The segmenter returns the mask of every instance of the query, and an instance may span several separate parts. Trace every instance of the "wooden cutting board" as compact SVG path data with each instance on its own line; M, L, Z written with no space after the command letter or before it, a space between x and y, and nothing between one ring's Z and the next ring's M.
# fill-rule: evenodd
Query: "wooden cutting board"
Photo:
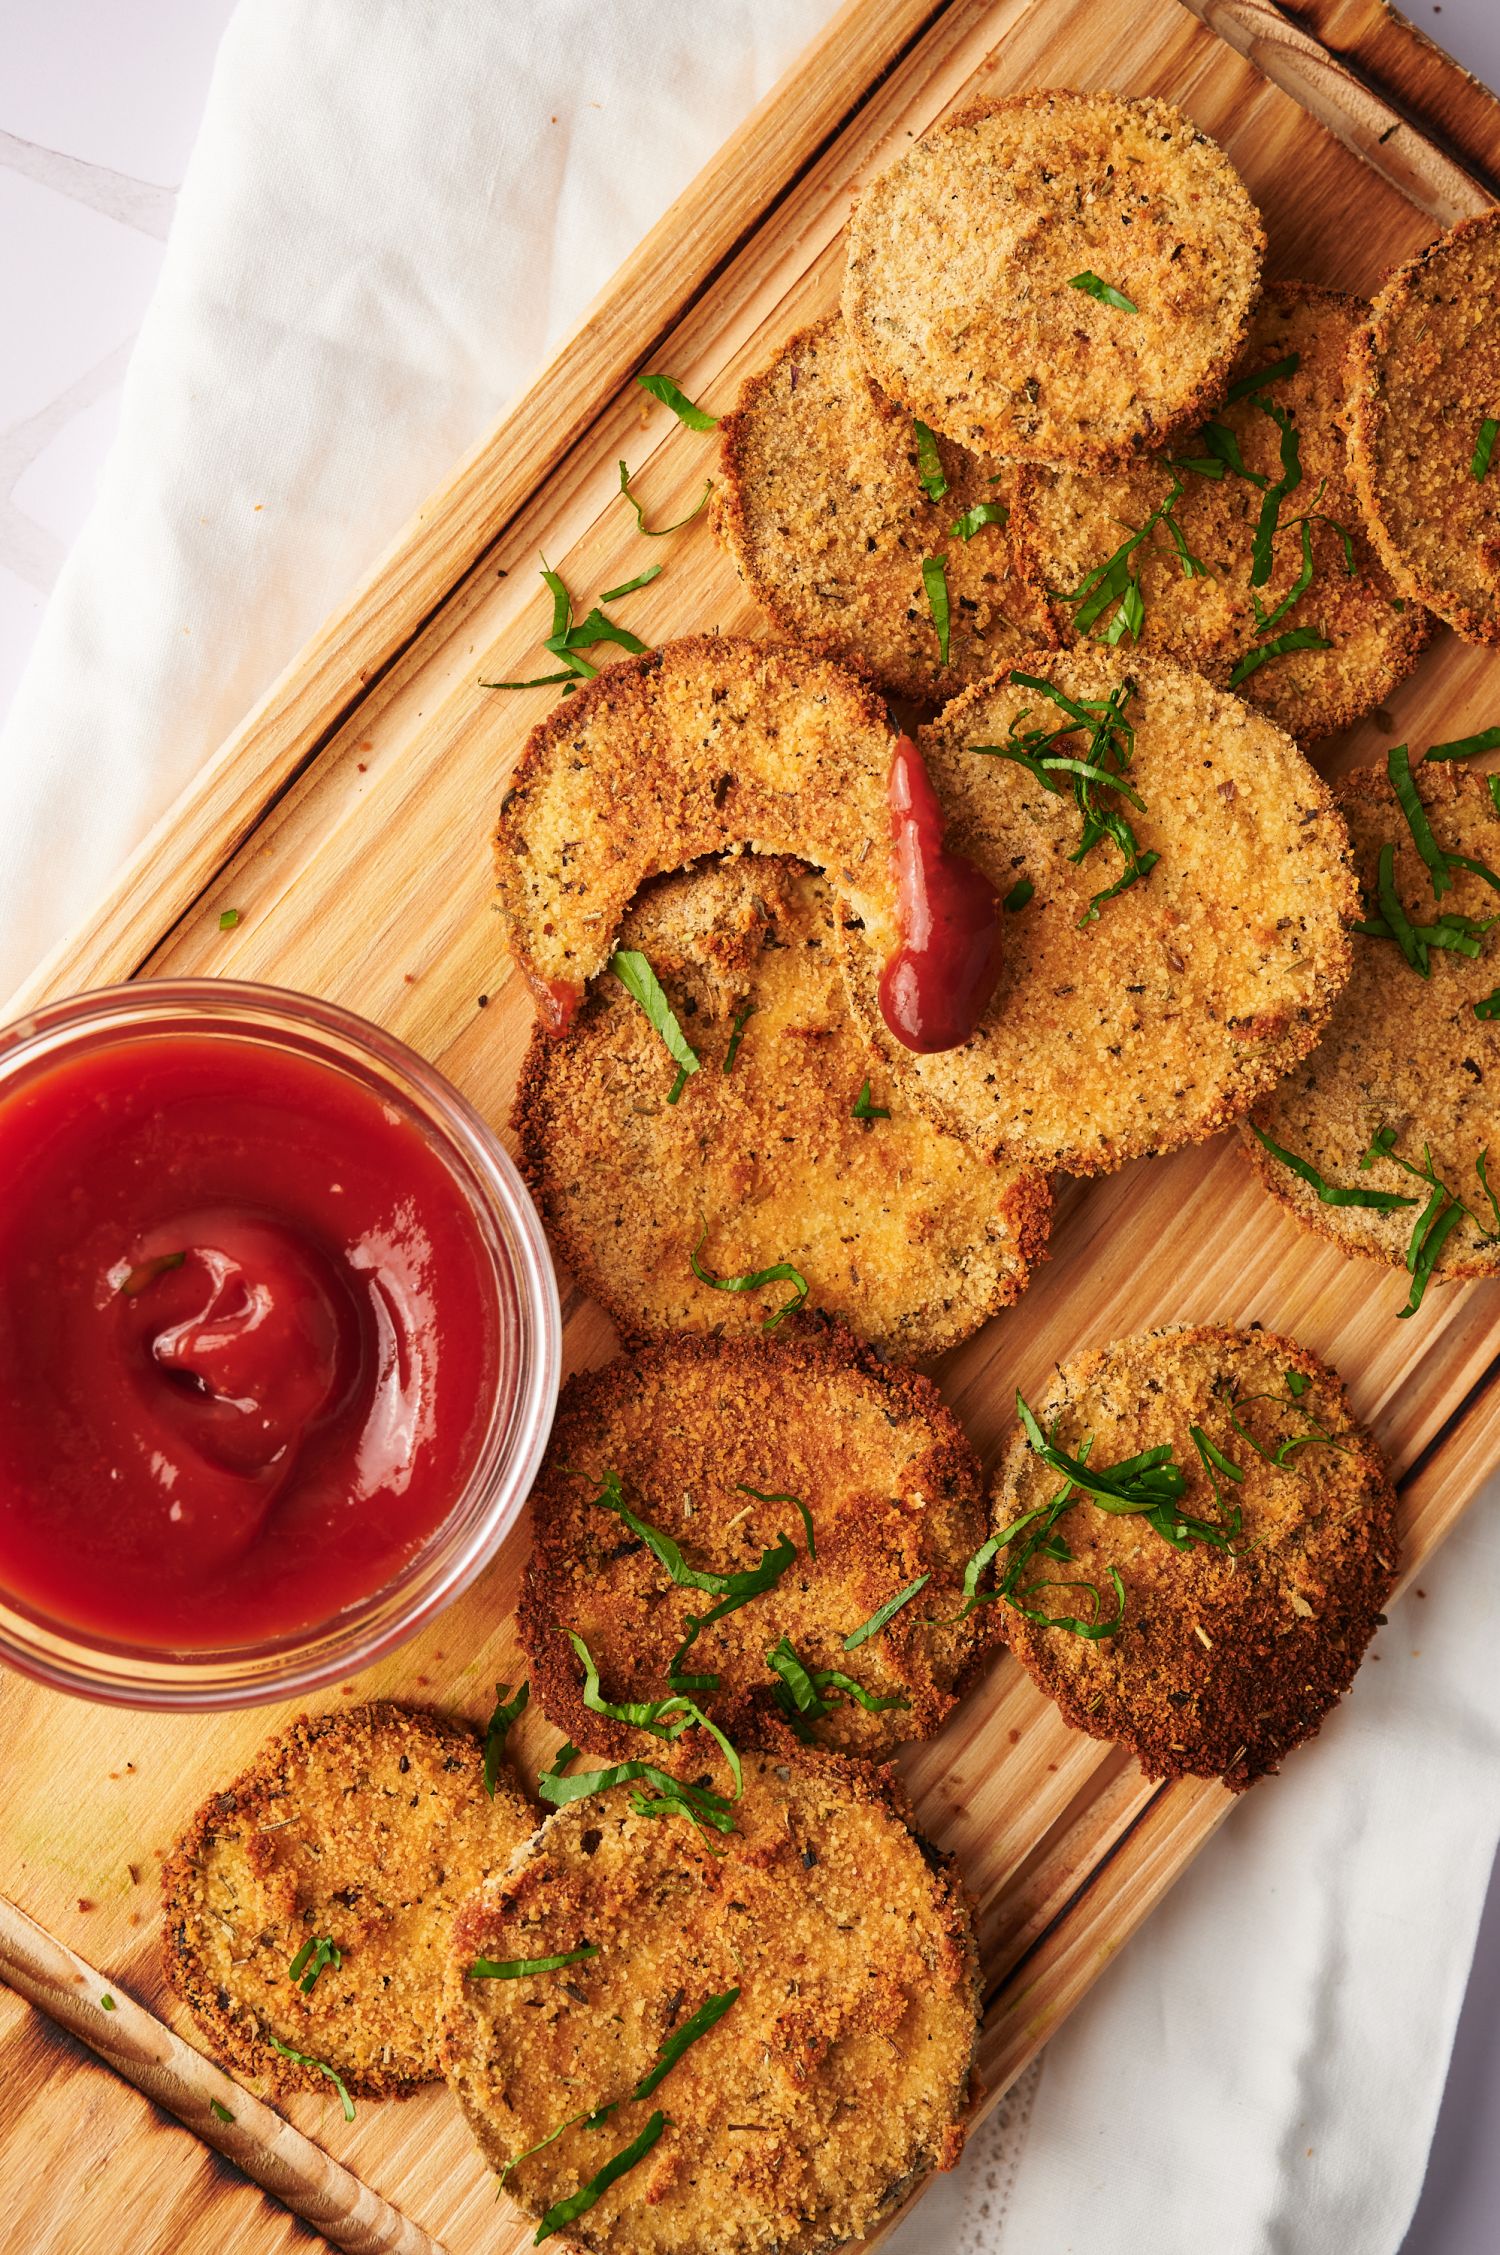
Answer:
M1123 10L1072 0L855 0L653 232L548 370L246 722L25 1001L134 975L230 974L313 990L375 1018L437 1062L493 1122L504 1124L531 1011L499 944L486 844L508 769L555 691L496 694L476 684L546 670L542 550L583 606L655 561L667 568L618 612L649 641L699 630L764 631L703 522L647 549L615 487L623 455L653 522L683 514L712 468L712 451L629 383L638 368L667 367L697 400L721 410L782 337L836 302L845 218L858 187L955 102L1036 85L1104 86L1173 98L1228 148L1267 217L1272 274L1364 291L1447 222L1492 200L1484 156L1500 150L1500 106L1375 0L1329 0L1315 11L1326 45L1261 0L1134 0ZM1499 1286L1434 1289L1416 1321L1396 1323L1396 1276L1344 1262L1258 1192L1231 1137L1061 1194L1050 1260L1021 1304L937 1367L942 1387L988 1460L1002 1444L1017 1384L1039 1391L1055 1358L1168 1319L1258 1322L1291 1332L1336 1364L1401 1480L1408 1577L1442 1538L1500 1452ZM904 1762L926 1831L957 1854L979 1901L988 1981L981 2068L992 2101L1035 2053L1233 1805L1215 1783L1151 1786L1117 1753L1065 1730L1016 1665L1003 1659L940 1736ZM196 1803L243 1764L282 1712L181 1720L87 1707L10 1678L0 1682L0 1890L123 1992L171 2017L157 1963L157 1865ZM306 2241L305 2229L15 1995L0 1989L0 2237L31 2254L265 2254ZM321 2097L297 2097L283 2112L453 2255L519 2249L526 2238L440 2088L403 2103L363 2104L352 2127ZM413 1696L485 1717L495 1680L522 1672L511 1621L525 1532L437 1625L340 1694ZM1384 712L1327 748L1328 769L1474 729L1500 716L1500 660L1442 637ZM604 1361L615 1345L608 1321L576 1292L565 1299L568 1367ZM553 1736L534 1713L515 1736L525 1766Z

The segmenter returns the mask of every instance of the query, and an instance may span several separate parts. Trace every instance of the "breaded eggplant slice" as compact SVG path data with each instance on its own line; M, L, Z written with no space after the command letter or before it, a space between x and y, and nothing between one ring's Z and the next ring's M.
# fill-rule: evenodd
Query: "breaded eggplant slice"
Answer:
M1170 661L1087 648L1046 659L1034 674L1074 701L1120 696L1135 737L1127 781L1142 805L1091 783L1102 806L1130 822L1148 873L1090 913L1091 902L1127 873L1122 850L1106 835L1078 862L1084 822L1065 770L1055 790L1015 758L980 755L973 746L1015 746L1010 729L1067 728L1070 716L1039 690L1000 677L963 694L920 737L928 769L948 814L948 845L976 861L1003 894L1029 883L1032 897L1005 920L1006 962L979 1030L961 1048L916 1057L889 1037L879 1012L878 978L895 936L889 924L840 925L854 1014L900 1086L939 1123L1018 1164L1090 1175L1203 1138L1239 1117L1317 1042L1351 964L1345 921L1359 912L1344 826L1328 788L1274 723ZM1091 745L1081 727L1053 747L1053 755L1079 758Z
M1395 1493L1378 1448L1352 1417L1340 1377L1305 1348L1269 1333L1203 1327L1157 1331L1087 1353L1064 1366L1032 1411L1048 1440L1095 1475L1168 1443L1187 1480L1176 1509L1226 1533L1228 1541L1177 1540L1172 1512L1164 1535L1139 1511L1106 1510L1078 1491L1055 1522L1045 1507L1068 1490L1066 1479L1017 1435L996 1484L994 1515L997 1532L1044 1506L1014 1542L1045 1531L1068 1555L1036 1554L1019 1569L1010 1601L1000 1601L1010 1648L1072 1727L1128 1747L1149 1777L1218 1776L1239 1791L1311 1736L1350 1684L1393 1586L1399 1556ZM1094 1638L1036 1617L1043 1614L1093 1627L1119 1618L1115 1574L1123 1586L1123 1618L1117 1632ZM1002 1546L996 1572L1022 1552ZM1194 1441L1194 1427L1208 1443L1207 1461Z
M977 105L936 126L865 190L852 215L843 307L855 351L882 391L933 428L979 453L1095 465L1128 459L1202 420L1221 398L1256 294L1265 240L1258 213L1227 155L1180 111L1160 100L1052 90Z
M815 1744L868 1757L936 1732L990 1647L993 1629L975 1613L959 1623L964 1565L984 1535L983 1477L961 1428L927 1378L885 1364L833 1330L821 1338L718 1341L686 1338L644 1349L566 1383L533 1500L533 1546L518 1619L535 1695L546 1715L576 1743L613 1760L662 1757L659 1741L584 1704L585 1674L569 1632L582 1637L596 1664L605 1701L650 1702L668 1697L672 1672L718 1680L693 1694L707 1714L735 1734L780 1711L782 1683L767 1656L787 1640L805 1671L840 1673L872 1704L839 1687L799 1722ZM723 1577L754 1571L785 1537L784 1565L767 1569L768 1587L712 1620L723 1595L675 1582L669 1567L625 1519L599 1502L613 1474L623 1507L677 1547L692 1572ZM923 1585L879 1628L846 1650L845 1640L920 1579Z
M1374 300L1369 321L1353 340L1348 366L1348 452L1352 484L1385 567L1409 600L1426 605L1471 643L1500 643L1500 441L1492 427L1500 418L1500 215L1499 211L1464 220L1389 276Z
M1235 373L1236 384L1295 360L1297 367L1224 404L1208 434L1190 434L1173 451L1174 462L1143 462L1107 474L1029 467L1019 473L1012 522L1016 564L1042 599L1052 598L1055 623L1065 641L1106 638L1173 658L1238 693L1304 743L1345 728L1378 706L1410 671L1435 628L1432 614L1402 596L1378 560L1348 486L1341 416L1347 344L1365 309L1359 299L1301 284L1272 284L1258 303ZM1280 503L1267 580L1252 587L1257 535L1268 489L1282 480L1283 445L1298 452L1300 477ZM1124 565L1135 589L1098 580L1123 546L1145 531ZM1309 632L1321 644L1257 658L1257 650ZM1289 437L1256 399L1263 399L1292 422ZM1142 615L1134 638L1127 623L1138 600ZM1249 476L1223 460L1230 452ZM1305 591L1288 603L1310 569Z
M1463 1208L1446 1226L1431 1275L1447 1282L1500 1274L1500 1214L1478 1169L1500 1190L1500 1022L1476 1013L1500 990L1500 933L1471 932L1477 956L1431 945L1424 979L1392 938L1355 932L1354 968L1319 1046L1253 1110L1240 1132L1262 1184L1299 1220L1346 1251L1405 1266L1414 1228L1432 1192L1396 1162L1430 1170ZM1384 923L1377 894L1381 848L1392 844L1394 886L1412 928L1434 928L1443 914L1482 923L1500 914L1500 897L1481 877L1457 867L1440 901L1384 769L1362 769L1334 786L1349 826L1370 920ZM1419 763L1413 776L1438 845L1500 872L1500 820L1483 774ZM1413 1203L1388 1210L1326 1202L1254 1133L1255 1128L1317 1172L1329 1187L1405 1197ZM1381 1131L1394 1131L1393 1157L1365 1158Z
M587 982L606 966L629 901L645 880L722 851L789 854L824 869L861 913L891 895L886 792L892 745L890 718L876 693L841 666L796 648L699 635L606 669L533 731L504 800L495 845L499 901L513 951L549 1032L566 1029Z
M952 2167L962 2147L981 1997L972 1910L950 1864L913 1835L909 1808L892 1772L800 1752L747 1754L733 1833L704 1835L682 1818L640 1815L625 1789L588 1797L557 1812L507 1876L479 1893L460 1914L450 1956L444 2071L485 2156L524 2215L536 2219L591 2185L612 2157L642 2145L641 2157L566 2227L568 2244L607 2255L823 2255L872 2231L931 2169ZM588 1948L596 1953L557 1973L498 1980L471 1976L478 1959L513 1963ZM715 1998L724 2008L642 2099L631 2096Z
M940 703L1002 662L1056 641L1044 600L1012 576L1006 523L1013 474L945 440L934 439L946 489L934 500L924 490L913 418L880 395L852 353L841 317L833 315L792 337L766 370L746 382L734 411L720 425L721 476L715 492L715 523L746 583L781 632L869 674L889 695ZM945 556L950 622L949 659L941 663L939 635L922 575L925 559Z
M483 1789L483 1745L472 1728L424 1711L375 1702L299 1721L266 1745L248 1771L206 1802L164 1866L164 1969L216 2056L238 2072L267 2078L278 2091L330 2089L318 2067L287 2057L277 2044L333 2069L354 2096L403 2095L439 2074L440 2001L453 1917L468 1895L505 1864L536 1828L537 1814L502 1768L492 1800Z
M994 1164L932 1125L899 1094L851 1022L838 960L833 897L825 879L794 861L736 858L656 881L637 900L620 932L620 946L645 953L702 1065L671 1102L676 1068L643 1011L615 976L602 974L569 1034L558 1041L534 1028L512 1115L524 1169L556 1250L627 1336L664 1337L687 1331L759 1333L785 1282L747 1293L718 1292L693 1273L693 1254L715 1276L738 1276L790 1262L808 1282L810 1304L888 1355L931 1357L969 1335L1018 1296L1045 1247L1051 1204L1046 1177Z

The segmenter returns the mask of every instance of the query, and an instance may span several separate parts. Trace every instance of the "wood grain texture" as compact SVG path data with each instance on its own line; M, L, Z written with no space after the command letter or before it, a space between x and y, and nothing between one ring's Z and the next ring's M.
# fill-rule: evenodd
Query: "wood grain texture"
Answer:
M1424 137L1452 156L1493 195L1500 196L1500 97L1452 59L1426 32L1385 0L1296 0L1286 12L1375 93L1392 106Z
M1227 146L1268 218L1272 273L1369 292L1390 264L1430 240L1458 171L1413 156L1398 180L1360 155L1358 104L1333 129L1302 104L1346 83L1315 70L1269 79L1176 0L1138 0L1127 18L1082 0L955 0L917 38L925 13L864 0L842 19L861 56L859 85L825 42L788 110L769 106L754 154L765 216L743 213L714 260L700 256L692 196L653 253L669 276L598 361L586 340L573 373L592 372L591 411L560 449L533 427L532 474L475 512L469 481L491 481L527 433L515 418L422 518L413 547L332 626L204 781L180 819L187 873L167 830L33 995L129 973L219 973L312 988L377 1019L439 1063L490 1119L504 1123L530 1021L492 915L487 839L507 772L552 692L498 694L477 684L534 672L550 609L535 573L543 547L584 606L652 561L667 569L618 613L650 641L688 630L763 631L704 523L647 549L615 488L622 455L653 523L679 515L697 498L712 450L622 383L640 348L716 410L788 332L836 303L849 201L862 180L956 101L1043 84L1102 85L1172 97ZM1500 1450L1495 1284L1435 1290L1415 1323L1393 1321L1404 1291L1394 1272L1344 1262L1264 1198L1231 1138L1061 1193L1051 1258L1022 1302L935 1371L988 1463L1007 1435L1015 1386L1040 1387L1058 1358L1164 1320L1258 1322L1294 1334L1340 1368L1398 1472L1409 1571L1431 1554ZM937 1740L903 1761L927 1831L958 1855L979 1904L988 1986L981 2066L994 2097L1034 2054L1232 1806L1215 1783L1151 1787L1117 1751L1066 1731L1017 1666L1003 1657ZM158 1860L203 1795L241 1767L283 1713L185 1719L96 1712L7 1680L0 1889L133 1996L178 2022L155 1965ZM24 2150L64 2150L69 2122L95 2122L87 2184L58 2175L34 2201L31 2246L113 2255L109 2183L132 2198L148 2169L172 2234L144 2224L132 2252L228 2245L247 2255L293 2245L297 2230L73 2050L0 1993L0 2111L25 2104ZM339 2116L336 2104L299 2094L282 2111L454 2255L518 2250L527 2237L479 2164L443 2092ZM525 1530L442 1621L341 1693L436 1700L482 1721L496 1680L520 1672L512 1618ZM1384 711L1328 748L1328 769L1482 726L1500 709L1500 657L1441 638ZM596 1365L614 1349L608 1321L564 1282L568 1366ZM550 1755L556 1736L533 1711L513 1735L523 1771Z

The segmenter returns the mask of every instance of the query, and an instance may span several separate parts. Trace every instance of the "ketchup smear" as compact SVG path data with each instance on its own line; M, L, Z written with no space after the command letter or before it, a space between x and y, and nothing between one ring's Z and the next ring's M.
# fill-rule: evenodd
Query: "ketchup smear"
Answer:
M93 1637L170 1652L225 1651L322 1624L387 1583L449 1514L476 1459L499 1377L500 1320L480 1238L458 1185L409 1121L334 1068L241 1037L162 1033L122 1039L41 1071L0 1102L0 1586L21 1606Z
M974 1033L998 981L1003 953L1001 897L976 864L945 849L943 812L918 749L910 738L902 735L894 745L888 783L899 942L884 966L878 994L886 1027L907 1048L921 1054L957 1048Z

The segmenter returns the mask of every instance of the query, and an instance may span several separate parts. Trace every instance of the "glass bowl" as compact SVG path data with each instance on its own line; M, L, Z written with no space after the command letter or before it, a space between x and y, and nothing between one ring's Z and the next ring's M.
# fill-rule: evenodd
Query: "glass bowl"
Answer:
M214 979L145 981L91 992L40 1008L0 1032L0 1103L34 1074L108 1044L163 1033L225 1036L295 1053L353 1080L404 1115L447 1170L469 1210L494 1292L501 1347L494 1399L471 1471L447 1515L391 1580L318 1626L226 1651L167 1652L98 1638L37 1613L0 1587L0 1660L41 1682L97 1701L173 1711L225 1709L296 1697L349 1676L402 1643L468 1588L494 1555L530 1492L550 1430L560 1380L561 1320L555 1275L539 1218L518 1172L490 1128L441 1073L379 1027L320 999L282 989Z

